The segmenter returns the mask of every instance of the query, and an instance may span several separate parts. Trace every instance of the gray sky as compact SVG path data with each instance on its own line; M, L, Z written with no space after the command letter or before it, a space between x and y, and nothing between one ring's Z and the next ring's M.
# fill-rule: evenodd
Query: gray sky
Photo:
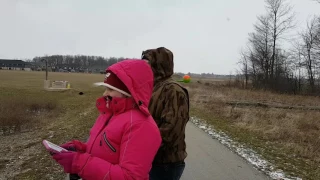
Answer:
M172 50L175 56L175 72L191 72L198 73L205 72L217 74L228 74L235 71L241 48L246 44L249 32L253 31L253 25L256 21L256 16L265 12L263 0L161 0L130 0L123 1L95 0L0 0L0 58L15 58L22 59L37 56L57 54L70 54L97 55L107 57L140 57L142 50L163 46ZM291 0L297 15L298 24L304 27L307 17L320 12L320 4L309 0Z

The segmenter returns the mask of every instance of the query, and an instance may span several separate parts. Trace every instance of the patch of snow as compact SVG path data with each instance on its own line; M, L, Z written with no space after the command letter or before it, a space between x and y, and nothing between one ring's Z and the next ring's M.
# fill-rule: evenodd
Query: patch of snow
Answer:
M191 116L190 121L199 128L201 129L213 138L218 140L219 142L233 151L243 158L248 162L254 166L254 167L268 175L271 178L277 180L302 180L301 178L288 176L281 170L275 170L274 166L269 162L265 160L257 153L253 150L249 148L245 147L245 145L232 140L228 135L223 132L219 132L215 130L212 126L209 125L204 121L196 117L192 117Z

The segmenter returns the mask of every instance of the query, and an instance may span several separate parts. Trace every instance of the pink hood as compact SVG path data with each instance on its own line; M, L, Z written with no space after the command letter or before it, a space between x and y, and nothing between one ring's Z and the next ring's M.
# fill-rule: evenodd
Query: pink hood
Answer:
M136 103L139 105L139 109L145 114L148 116L150 115L148 108L153 89L153 74L152 70L146 62L142 60L125 60L123 61L115 64L109 67L108 69L118 76L118 77L127 87Z
M153 160L162 142L160 131L148 110L148 107L153 88L153 72L147 63L142 60L125 60L111 66L108 69L117 75L120 80L126 85L132 97L128 98L112 98L108 111L100 114L90 131L90 135L86 145L86 153L78 153L73 160L72 169L84 180L95 180L99 179L108 180L149 180L149 172L152 166ZM100 104L106 102L102 98Z

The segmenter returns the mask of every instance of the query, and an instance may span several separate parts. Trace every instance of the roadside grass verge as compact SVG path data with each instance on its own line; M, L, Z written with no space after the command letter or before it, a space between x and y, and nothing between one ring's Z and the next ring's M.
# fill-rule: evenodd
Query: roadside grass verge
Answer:
M216 129L224 132L238 142L246 144L248 147L253 149L278 168L281 169L289 175L312 180L320 179L320 111L283 109L275 108L237 106L230 106L227 102L260 102L277 105L312 106L320 106L320 102L318 97L301 96L295 96L273 93L265 91L255 91L230 88L225 85L217 84L210 82L207 84L193 84L187 85L190 91L192 108L191 109L191 114L204 120Z

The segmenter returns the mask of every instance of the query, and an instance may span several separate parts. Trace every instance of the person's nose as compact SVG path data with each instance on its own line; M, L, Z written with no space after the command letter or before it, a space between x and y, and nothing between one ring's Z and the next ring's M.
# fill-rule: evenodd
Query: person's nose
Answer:
M109 95L109 91L107 90L105 90L103 94L104 97L105 95L105 97Z

